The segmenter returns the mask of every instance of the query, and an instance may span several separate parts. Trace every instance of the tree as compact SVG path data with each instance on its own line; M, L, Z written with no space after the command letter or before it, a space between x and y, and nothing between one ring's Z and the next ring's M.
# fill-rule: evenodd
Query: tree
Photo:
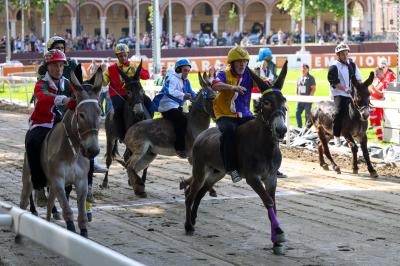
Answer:
M306 16L313 17L317 16L318 14L329 13L333 14L337 18L343 17L344 13L344 0L305 0L305 12ZM302 0L283 0L276 6L289 12L290 16L294 17L297 21L301 19L301 12Z

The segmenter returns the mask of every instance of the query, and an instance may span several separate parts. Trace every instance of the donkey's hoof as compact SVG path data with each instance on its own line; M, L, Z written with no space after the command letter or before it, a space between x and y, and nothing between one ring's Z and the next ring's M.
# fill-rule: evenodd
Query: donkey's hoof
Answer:
M87 215L88 222L91 222L92 220L92 213L90 212L88 212Z
M135 195L136 195L141 198L147 198L147 193L144 191L136 191L135 189Z
M284 255L284 250L283 245L276 243L274 243L273 246L272 251L273 249L273 254L278 255Z
M19 234L15 236L14 240L16 244L21 244L22 242L22 235L19 235Z
M370 172L370 176L373 178L375 178L379 177L378 173L374 170Z
M107 182L104 182L100 185L98 186L102 189L108 189L109 187Z
M67 229L72 232L76 233L76 231L75 226L73 221L66 221Z
M132 184L129 178L128 180L128 185L131 186Z
M212 197L217 197L217 193L212 187L209 191L209 196Z
M321 165L321 167L325 170L329 170L329 168L328 164L324 163L326 164Z
M61 216L59 212L54 212L53 214L52 212L53 219L56 220L61 220Z
M353 174L358 174L358 169L353 169Z
M285 242L286 242L286 240L285 233L283 232L281 233L277 233L276 236L275 240L275 244L279 244Z
M37 211L35 210L36 211L32 211L31 213L36 216L39 216Z
M88 233L87 229L81 229L80 231L80 235L83 237L88 238Z
M185 223L185 227L186 235L191 235L189 236L193 235L193 234L195 230L193 225L188 223Z
M335 170L337 174L341 174L341 171L339 167L338 166L334 166L333 168L334 172Z

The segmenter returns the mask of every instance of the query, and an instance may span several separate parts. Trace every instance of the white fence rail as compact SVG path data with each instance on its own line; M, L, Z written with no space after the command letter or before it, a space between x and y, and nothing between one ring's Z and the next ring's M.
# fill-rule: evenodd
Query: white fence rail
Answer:
M10 226L15 233L19 236L26 237L50 250L71 260L81 265L111 266L143 266L144 264L131 259L117 252L88 239L84 238L77 234L69 231L55 224L50 223L19 208L0 201L0 226Z

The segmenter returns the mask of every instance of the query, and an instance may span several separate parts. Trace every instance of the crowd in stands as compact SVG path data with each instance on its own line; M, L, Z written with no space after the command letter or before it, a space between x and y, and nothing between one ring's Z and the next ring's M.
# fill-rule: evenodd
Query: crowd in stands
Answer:
M215 32L205 33L206 32L191 33L186 36L180 33L176 33L172 39L172 45L169 44L169 38L168 33L164 31L161 36L161 45L162 49L171 47L176 48L190 48L214 46L231 46L237 44L246 47L254 45L291 45L301 42L301 32L297 29L292 33L288 33L278 30L269 36L265 36L261 30L257 33L236 32L232 33L224 32L217 34ZM131 37L123 37L117 38L112 34L108 34L105 39L98 35L94 36L84 33L73 39L70 33L64 35L66 42L66 51L77 50L113 50L116 44L121 42L127 44L130 49L134 49L136 42L135 36ZM23 38L19 35L11 40L11 52L16 53L27 51L43 52L44 46L44 42L42 38L32 33ZM343 36L334 32L317 32L317 42L321 45L325 43L337 43L343 40ZM140 36L140 48L152 48L152 35L146 32ZM368 32L351 36L350 40L358 42L363 41L370 40L371 36ZM314 36L306 33L305 38L306 43L315 42ZM6 40L6 36L0 39L0 50L5 50Z

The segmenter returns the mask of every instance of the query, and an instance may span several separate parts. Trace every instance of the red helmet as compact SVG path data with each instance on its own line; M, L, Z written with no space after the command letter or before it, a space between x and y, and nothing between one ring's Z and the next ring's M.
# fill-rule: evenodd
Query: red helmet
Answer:
M65 54L61 51L57 49L52 49L45 53L44 57L46 65L47 64L52 62L63 61L61 62L66 62L67 60Z

